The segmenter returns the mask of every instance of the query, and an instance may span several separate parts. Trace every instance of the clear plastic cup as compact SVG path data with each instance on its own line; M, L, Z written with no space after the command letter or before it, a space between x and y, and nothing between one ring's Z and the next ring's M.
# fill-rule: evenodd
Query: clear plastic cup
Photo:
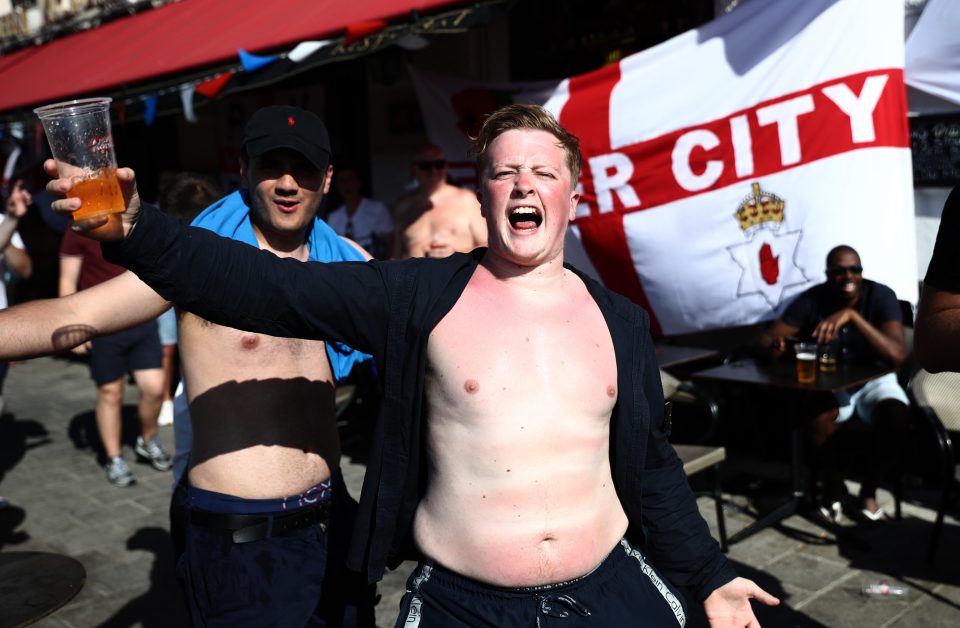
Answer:
M835 343L823 343L818 346L818 359L819 371L822 373L833 373L837 371L838 359L838 352Z
M37 108L34 112L42 123L60 177L73 179L74 185L68 196L82 199L82 207L73 213L73 220L82 220L106 215L123 213L125 206L116 175L117 165L110 121L110 98L91 98L52 104Z

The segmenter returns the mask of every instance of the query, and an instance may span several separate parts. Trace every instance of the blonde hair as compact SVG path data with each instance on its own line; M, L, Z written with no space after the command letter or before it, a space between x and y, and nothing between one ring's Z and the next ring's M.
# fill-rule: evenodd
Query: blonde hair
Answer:
M478 170L483 171L488 164L487 153L490 145L496 137L508 131L525 129L546 131L554 136L566 154L566 163L571 175L573 185L579 180L582 164L578 138L564 129L550 112L541 106L529 104L512 104L497 109L486 117L477 136L471 139L471 155L476 159Z

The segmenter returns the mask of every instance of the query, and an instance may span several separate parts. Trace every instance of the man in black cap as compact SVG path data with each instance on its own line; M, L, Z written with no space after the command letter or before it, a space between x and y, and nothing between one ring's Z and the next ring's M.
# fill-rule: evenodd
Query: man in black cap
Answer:
M340 446L335 420L334 381L347 373L358 355L334 343L277 338L216 325L189 313L179 312L180 350L194 433L184 500L187 516L185 551L176 570L185 587L194 625L241 626L374 625L372 591L359 576L349 576L344 564L356 504L347 493L339 472ZM331 179L329 138L321 120L311 113L294 107L266 107L256 112L246 125L240 169L244 187L204 210L192 223L283 257L320 261L367 259L360 248L336 235L316 214ZM60 350L157 316L171 305L129 272L110 281L63 299L35 302L2 313L18 334L0 338L0 355L23 357ZM190 417L176 416L178 427Z

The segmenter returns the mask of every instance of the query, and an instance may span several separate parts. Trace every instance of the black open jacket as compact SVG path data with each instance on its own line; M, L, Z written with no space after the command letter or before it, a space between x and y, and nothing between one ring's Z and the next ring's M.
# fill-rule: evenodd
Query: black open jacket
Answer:
M414 259L398 262L303 263L238 243L201 229L185 227L146 206L133 233L124 243L103 245L106 259L130 268L163 297L216 324L277 336L340 341L374 356L381 373L384 395L367 468L348 563L374 583L382 577L385 567L414 556L411 535L413 517L424 485L425 462L422 455L423 392L429 334L457 301L486 250L481 249L443 259ZM627 537L633 545L644 548L652 563L675 584L689 588L699 600L736 576L702 519L679 460L664 434L662 389L645 310L568 266L581 277L600 309L611 333L616 357L619 395L610 429L610 459L616 489L630 521Z

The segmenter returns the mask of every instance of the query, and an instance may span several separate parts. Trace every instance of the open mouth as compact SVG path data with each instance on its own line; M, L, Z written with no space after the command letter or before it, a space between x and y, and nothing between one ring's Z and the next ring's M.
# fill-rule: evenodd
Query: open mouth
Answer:
M275 199L274 201L278 208L282 211L287 212L291 212L295 210L299 205L299 201L295 199Z
M517 230L530 230L538 228L544 219L536 208L530 207L517 207L510 212L508 219L512 227Z

